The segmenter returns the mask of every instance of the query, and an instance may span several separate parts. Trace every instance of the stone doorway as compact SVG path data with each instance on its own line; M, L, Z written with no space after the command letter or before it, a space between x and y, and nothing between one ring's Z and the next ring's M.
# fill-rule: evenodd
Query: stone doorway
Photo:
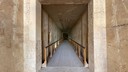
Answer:
M92 72L107 72L107 56L106 47L107 49L106 42L106 15L105 0L98 0L100 1L94 0L90 0L88 3L88 36L89 36L88 40L89 64L89 71ZM37 71L41 69L41 63L42 65L41 58L41 48L42 44L41 37L41 10L42 12L41 4L43 3L48 3L46 0L46 2L35 0L24 0L24 72L39 72ZM70 2L66 1L66 3L73 4ZM59 1L55 2L57 3L59 3ZM62 2L60 1L60 3L64 3ZM78 2L76 3L80 3L82 2ZM55 3L54 2L50 1L53 3Z

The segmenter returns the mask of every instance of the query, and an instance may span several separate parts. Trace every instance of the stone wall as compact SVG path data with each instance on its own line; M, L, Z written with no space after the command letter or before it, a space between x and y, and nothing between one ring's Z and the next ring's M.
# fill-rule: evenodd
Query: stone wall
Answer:
M43 19L42 17L43 23L43 30L42 31L43 35L43 39L44 43L43 41L43 47L45 47L54 42L61 38L61 32L57 26L56 26L55 22L51 19L47 13L47 11L46 13L43 9Z
M43 39L42 43L43 41L42 45L43 43L42 47L43 51L41 52L44 52L44 48L54 42L58 40L62 37L61 35L61 31L59 29L56 25L55 23L44 9L42 7L42 15L43 13L42 18L42 36L43 34L42 38L43 36L42 41ZM43 54L42 59L43 57L43 62L44 60L44 56L46 54L41 53ZM48 52L47 51L47 53L48 53Z
M10 34L14 31L12 31L13 19L12 20L14 10L13 9L13 2L14 1L10 0L8 4L7 1L8 0L1 0L0 3L0 71L5 72L9 72L10 69L11 71L11 64L13 67L12 62L13 61L12 58L13 58L12 53L11 40L12 42L12 34Z
M107 50L108 52L107 51L108 55L108 72L128 72L128 51L127 53L128 49L128 0L106 0L107 16L107 48L108 46Z
M72 39L79 43L80 45L81 43L82 34L81 36L82 33L82 23L81 18L73 28L70 35Z
M43 8L42 11L43 9L42 13L43 11L43 18L42 19L43 23L41 24L43 24L43 28L42 33L43 31L43 39L44 43L43 41L43 47L45 47L54 42L61 38L61 32L59 28L57 27L55 23L51 18L46 11L45 12Z
M90 72L94 72L94 66L95 68L94 63L94 50L93 37L94 33L93 35L93 7L92 9L93 5L93 0L90 0L89 4L88 5L88 49L89 53L88 51L89 57L89 68Z
M42 57L41 50L42 46L40 45L42 45L41 40L41 27L42 29L41 24L41 6L40 2L37 1L39 0L25 0L23 1L24 3L24 11L23 9L24 13L24 21L22 22L24 22L23 26L24 24L23 32L24 30L23 34L24 32L24 40L23 44L24 42L23 46L24 54L23 52L24 58L24 71L22 72L38 72L39 69L40 71L42 62L41 55Z
M42 61L42 41L40 40L42 40L41 36L42 38L41 33L42 33L41 30L42 32L41 28L42 30L41 23L41 13L42 15L41 11L42 13L41 4L38 0L36 2L36 69L37 71L41 69Z
M0 71L3 72L23 72L23 4L22 0L0 0Z
M106 33L106 3L105 5L106 1L105 3L106 0L90 0L89 4L88 5L88 26L89 24L88 29L89 27L88 31L89 29L88 33L89 31L88 35L89 39L88 41L89 57L89 68L90 72L107 72L107 48Z
M88 17L87 8L86 10L82 16L78 21L77 23L73 28L70 35L71 38L86 48L86 56L87 60L86 60L88 63ZM82 48L81 51L82 52L83 52Z
M50 44L60 39L61 37L62 39L60 28L59 30L55 23L50 17L49 19L49 32L51 36L50 37L51 40L49 40L49 44Z
M86 47L87 49L88 42L87 44L88 40L88 21L87 16L88 18L87 13L87 11L86 11L79 20L78 20L76 25L72 28L71 32L72 33L68 35L71 35L68 37L70 37L77 42L82 45Z

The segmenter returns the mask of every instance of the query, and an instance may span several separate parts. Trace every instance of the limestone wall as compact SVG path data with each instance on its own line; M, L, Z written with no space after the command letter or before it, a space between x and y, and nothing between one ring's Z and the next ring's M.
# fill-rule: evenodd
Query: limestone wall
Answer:
M41 28L42 30L41 23L41 17L42 19L41 15L42 9L41 10L41 5L39 1L36 1L36 69L37 71L41 69L42 61L42 41L40 40L42 40L41 36L42 38L41 33L42 33L41 30L42 32Z
M87 61L88 63L88 15L87 10L78 21L77 23L73 28L71 32L70 37L77 42L82 45L86 48L86 53ZM81 51L82 52L83 52L82 48Z
M12 65L11 60L12 62L11 58L12 60L12 49L11 45L12 35L11 36L12 31L13 19L12 20L13 15L12 17L14 11L13 8L13 6L10 6L8 5L9 3L6 3L6 0L2 0L1 2L0 0L0 71L5 72L9 72L10 68L11 70L10 66ZM12 0L8 1L10 2L11 5L13 5L13 1Z
M23 72L23 7L22 3L23 4L22 0L0 0L0 72Z
M88 43L87 45L88 39L88 32L87 34L88 30L88 23L87 14L87 10L78 21L77 23L73 28L70 35L71 38L80 44L86 47L87 49L87 47Z
M88 5L88 49L89 53L88 51L89 57L89 68L90 72L94 72L94 66L95 68L94 63L94 49L93 36L94 35L93 32L93 7L92 9L93 5L93 0L90 0L90 1Z
M89 58L89 68L90 72L107 72L107 48L106 33L106 3L105 5L106 1L105 3L106 0L90 0L89 4L88 5L88 26L89 24L88 29L89 27L88 31L89 29L88 34L88 40L89 38L88 42Z
M108 59L108 72L127 72L128 70L128 51L127 53L128 49L128 0L106 0L107 16L107 45L108 49L107 47Z
M43 35L43 39L44 43L43 41L43 47L45 47L54 42L61 38L61 32L55 24L55 22L51 19L47 13L48 12L43 11L43 19L42 17L43 23L43 30L42 31Z
M81 35L82 31L81 33L82 30L81 29L82 26L80 25L82 25L81 20L82 19L80 19L75 26L74 26L72 31L71 34L70 34L72 39L81 44L81 40L82 36Z
M57 27L55 23L51 18L46 11L43 10L43 19L42 17L43 23L43 31L42 29L43 35L43 39L44 43L43 41L43 47L45 47L54 42L61 38L61 32L58 27Z
M62 37L61 34L61 32L55 24L55 23L51 18L46 11L45 12L43 8L42 11L42 50L43 48L42 54L44 52L44 48L54 42L58 40ZM42 56L44 62L44 56L45 54Z
M50 17L49 20L49 31L50 35L49 44L50 44L60 39L61 37L62 39L61 32L55 24L55 23Z

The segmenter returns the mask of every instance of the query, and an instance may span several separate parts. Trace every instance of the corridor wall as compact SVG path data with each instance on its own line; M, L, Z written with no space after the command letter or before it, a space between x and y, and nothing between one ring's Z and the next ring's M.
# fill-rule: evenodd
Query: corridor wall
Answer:
M75 26L72 28L70 36L71 38L86 48L86 54L87 60L86 60L88 63L88 12L86 8L86 11L85 11L77 22ZM83 50L80 51L83 52Z
M43 13L42 18L42 36L43 34L42 39L42 47L43 45L42 50L43 48L42 52L43 56L42 55L43 62L44 60L44 56L45 54L43 52L44 52L44 48L54 42L60 39L61 38L62 38L61 34L62 36L60 29L56 26L54 21L52 19L44 9L42 9L42 15Z
M69 34L71 38L80 44L86 47L84 48L87 48L88 43L87 45L88 39L88 19L87 10L86 13L85 11L83 15L82 13L82 15L79 20L78 20L74 26L71 31L71 34Z

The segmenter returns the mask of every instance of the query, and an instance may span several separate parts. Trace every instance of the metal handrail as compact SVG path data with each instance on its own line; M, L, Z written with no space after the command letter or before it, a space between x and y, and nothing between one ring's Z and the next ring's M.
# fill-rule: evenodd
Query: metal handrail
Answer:
M67 38L71 40L80 46L80 47L84 48L86 48L74 40L70 38Z
M61 40L62 40L62 38L52 43L45 47L46 48L48 48L52 45Z

